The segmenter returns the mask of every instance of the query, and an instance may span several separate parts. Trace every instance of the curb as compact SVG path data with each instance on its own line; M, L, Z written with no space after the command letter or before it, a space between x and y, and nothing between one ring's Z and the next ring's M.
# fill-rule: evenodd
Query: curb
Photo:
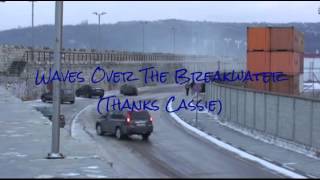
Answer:
M226 150L236 154L245 159L256 162L265 167L286 176L293 178L308 178L311 176L303 175L301 175L306 173L299 172L296 170L293 171L288 169L277 163L263 159L255 155L250 154L247 152L243 150L237 148L233 146L229 143L223 142L220 138L218 139L190 125L182 120L176 113L172 112L168 114L170 114L170 115L174 120L184 128L196 134L214 144ZM168 107L170 111L172 111L172 102L170 102Z

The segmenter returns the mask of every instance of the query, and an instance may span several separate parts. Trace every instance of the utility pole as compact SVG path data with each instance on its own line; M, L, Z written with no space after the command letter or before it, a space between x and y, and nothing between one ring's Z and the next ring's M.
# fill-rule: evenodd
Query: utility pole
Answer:
M216 40L212 39L212 54L210 55L214 56L215 54L215 41Z
M175 47L175 35L176 31L175 27L173 27L171 28L173 35L172 36L173 40L173 44L172 48L173 46L172 52L174 55L176 50Z
M30 1L31 3L31 64L34 63L34 2L36 1ZM29 67L30 66L26 65L25 70L26 70L26 74L25 83L26 87L28 87L29 73ZM29 96L28 90L27 92L27 96Z
M32 57L32 62L34 62L34 1L31 1L32 7L32 23L31 21L32 25L32 38L31 36L32 40L32 47L31 52L32 50L32 55L31 59ZM27 68L27 77L29 77L29 73Z
M31 13L32 18L31 22L32 28L32 37L31 35L32 39L32 53L34 48L34 2L36 1L31 1L32 9L32 15ZM32 60L34 60L33 55L33 53L32 54Z
M106 15L104 14L108 14L106 12L102 12L98 13L99 12L93 12L93 14L98 16L98 40L97 38L98 45L97 49L100 50L101 50L101 35L100 28L101 20L101 16Z
M142 46L143 54L145 51L145 25L148 23L146 22L142 22Z
M63 154L59 152L60 146L60 82L58 81L54 81L53 84L53 107L52 128L52 140L51 153L49 153L47 158L50 159L60 159L64 158ZM58 72L61 72L61 51L62 47L63 19L63 1L56 1L55 4L55 39L54 60L54 70Z
M225 49L225 56L227 56L227 48L229 51L229 44L232 39L230 38L224 38L224 42L225 41L227 45Z
M241 40L235 40L235 45L236 43L238 50L240 48Z

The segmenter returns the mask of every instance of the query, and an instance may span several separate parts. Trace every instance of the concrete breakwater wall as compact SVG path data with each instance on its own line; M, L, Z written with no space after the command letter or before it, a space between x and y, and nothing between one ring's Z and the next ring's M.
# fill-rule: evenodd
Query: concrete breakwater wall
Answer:
M41 82L40 86L35 84L37 70L41 74L45 72L46 75L49 75L49 68L52 68L52 66L45 66L31 65L27 64L24 71L21 75L16 77L4 76L0 76L0 85L7 87L13 93L18 97L24 100L35 99L39 98L41 94L48 91L47 86ZM176 63L168 63L164 64L146 63L123 64L115 63L110 63L106 64L97 65L102 68L103 68L105 72L110 74L111 71L124 72L129 71L133 72L136 77L140 79L139 81L128 82L128 84L134 83L134 85L138 87L146 86L159 85L156 83L151 83L145 84L143 80L144 78L143 74L138 72L138 70L143 68L150 67L154 67L162 71L173 71L183 65ZM81 71L83 75L82 76L85 80L84 82L78 83L79 82L71 83L68 81L60 83L63 88L73 88L74 90L85 84L90 84L94 87L99 87L108 90L119 88L124 83L120 83L108 82L107 80L103 80L98 83L92 83L91 78L94 71L97 66L91 65L75 65L71 66L62 66L61 73L62 71L65 75L68 70L72 73L72 71L77 72ZM97 80L98 79L102 78L102 72L94 76ZM173 77L170 77L166 83L174 83Z
M94 70L98 66L102 67L106 72L117 71L121 72L132 71L135 75L139 75L138 70L145 67L154 67L161 71L173 71L177 68L182 66L182 61L187 60L191 61L194 59L205 59L208 57L188 56L159 53L142 53L128 52L112 51L96 52L95 50L81 49L63 49L61 56L61 72L65 74L68 71L81 71L86 81L81 83L62 83L62 86L71 87L75 89L84 84L90 84L89 81ZM41 94L47 90L46 84L36 85L35 82L36 72L39 71L40 73L44 72L48 73L50 68L53 68L53 51L48 48L32 49L29 47L18 46L0 45L0 85L5 86L10 91L18 97L25 100L39 98ZM100 83L91 85L100 87L106 90L117 88L122 84L110 83L102 80ZM134 82L136 86L144 86L143 81ZM166 82L169 83L173 83L172 78ZM151 83L147 85L154 85L157 83ZM137 78L141 79L144 77L139 77Z
M102 67L108 73L113 70L122 72L131 71L135 74L140 76L141 81L132 82L137 86L144 86L142 74L137 72L140 68L153 67L160 71L174 72L177 68L185 68L189 71L213 71L217 70L224 71L234 70L239 71L245 69L244 63L238 60L222 59L218 57L189 55L179 55L163 53L146 53L132 52L110 51L100 51L85 49L63 49L61 56L61 64L62 68L61 72L74 71L82 71L86 82L81 83L63 84L63 86L71 86L75 89L84 84L89 83L92 73L97 66ZM38 98L43 92L47 91L46 85L35 85L36 72L48 72L53 66L53 51L48 48L40 48L32 49L29 47L18 46L0 45L0 85L4 86L18 97L22 99L33 99ZM111 83L104 81L91 85L101 87L107 90L117 88L122 84ZM169 80L165 83L174 83L174 77L169 75ZM159 83L149 83L146 85L159 85Z

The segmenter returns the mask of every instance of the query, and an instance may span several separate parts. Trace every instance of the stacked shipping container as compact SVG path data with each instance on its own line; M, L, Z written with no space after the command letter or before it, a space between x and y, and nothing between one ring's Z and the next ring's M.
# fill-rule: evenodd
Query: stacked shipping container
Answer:
M303 61L304 43L303 34L297 31L292 27L248 27L247 32L247 70L254 72L282 72L286 74L289 80L280 82L266 84L262 82L251 82L247 84L249 88L292 94L298 94L301 86L300 75L303 71Z

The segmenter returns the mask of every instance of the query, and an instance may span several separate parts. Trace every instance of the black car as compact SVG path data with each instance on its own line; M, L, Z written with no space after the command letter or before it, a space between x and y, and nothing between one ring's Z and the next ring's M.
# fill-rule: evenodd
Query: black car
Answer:
M143 140L147 140L152 132L153 132L153 121L151 116L148 111L142 110L144 111L113 111L106 114L100 117L98 121L96 123L96 131L98 135L105 135L103 134L115 135L118 139L122 139L134 134L142 136Z
M101 88L95 88L89 85L86 85L82 86L78 89L76 91L76 95L77 97L82 96L89 98L94 97L92 96L96 96L100 97L100 98L104 96L104 90Z
M72 89L62 89L60 92L60 98L61 103L68 102L70 102L72 104L75 102L75 98L74 93ZM53 98L53 93L51 90L50 92L44 93L41 95L41 98L42 102L52 102Z
M120 94L131 96L138 95L138 90L135 86L126 84L125 84L121 86L120 89Z

